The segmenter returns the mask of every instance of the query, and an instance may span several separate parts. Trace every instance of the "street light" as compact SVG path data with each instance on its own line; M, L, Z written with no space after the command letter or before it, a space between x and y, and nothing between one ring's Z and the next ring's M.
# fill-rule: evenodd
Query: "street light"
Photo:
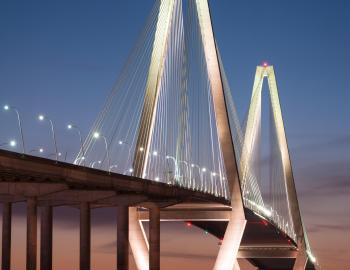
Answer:
M52 153L47 156L49 158L52 156L57 155L55 154L57 153ZM62 155L62 154L63 153L59 152L57 154L60 158Z
M201 189L203 185L202 175L200 166L196 164L192 163L191 166L191 168L197 168L198 170L199 175L201 184L201 188L200 186Z
M219 175L215 172L211 172L211 193L217 195L218 191L218 189L216 181L216 176Z
M113 168L117 168L119 166L116 164L112 165L109 167L109 172L111 172Z
M17 143L15 140L11 140L8 142L2 143L1 142L0 147L8 145L13 148L16 147Z
M107 140L105 136L100 134L99 132L95 132L93 135L93 136L95 139L99 139L100 137L104 139L105 147L107 158L108 164L108 168L110 168L111 164L110 166L111 161L110 163L110 157L109 153L108 144Z
M43 121L46 120L50 123L52 135L53 140L54 144L55 150L56 161L58 161L58 156L59 156L57 147L57 143L56 138L54 125L52 120L48 118L41 114L41 115L38 116L39 121Z
M120 146L126 146L128 150L128 156L126 162L127 164L128 162L130 157L131 149L130 145L129 143L125 141L119 140L118 143Z
M183 163L184 164L186 168L186 172L185 176L189 176L189 180L188 187L190 187L191 183L191 170L190 170L187 162L182 160L179 160L179 164Z
M16 107L11 106L7 105L6 105L3 107L5 111L7 111L11 110L15 112L17 116L18 124L21 137L22 143L22 149L24 155L26 151L25 150L24 136L23 133L21 117L19 112Z
M31 153L36 152L43 153L44 151L44 149L43 148L39 148L37 149L33 149L28 152Z
M85 158L83 155L82 157L76 158L73 163L73 164L77 165L76 164L79 160L83 160L85 166Z
M202 189L203 189L205 184L204 183L204 174L207 170L204 166L201 170L202 185ZM205 192L207 192L207 188L205 188Z
M77 132L79 137L80 143L81 148L82 156L81 158L77 159L74 161L74 164L76 164L75 162L76 162L80 159L83 161L83 165L85 165L85 153L83 145L83 140L81 132L78 126L73 124L68 124L67 127L70 130L75 129Z
M95 161L91 163L90 162L90 167L93 168L94 168L94 166L96 163L101 164L102 162L100 159L99 161Z
M174 163L175 168L173 169L175 169L174 174L174 180L177 181L178 179L177 180L178 176L178 168L177 159L176 161L175 157L168 155L166 157L167 160L172 160Z

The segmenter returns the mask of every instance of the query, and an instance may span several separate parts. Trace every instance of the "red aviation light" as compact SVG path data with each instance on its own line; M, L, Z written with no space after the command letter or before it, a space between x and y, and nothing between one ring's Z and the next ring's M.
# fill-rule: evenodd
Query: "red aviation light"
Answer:
M263 63L263 67L268 67L269 63L268 65L268 62L264 61Z
M263 220L261 221L263 225L268 226L268 222L265 220Z
M192 225L192 223L190 222L186 222L186 226L189 227L193 226Z

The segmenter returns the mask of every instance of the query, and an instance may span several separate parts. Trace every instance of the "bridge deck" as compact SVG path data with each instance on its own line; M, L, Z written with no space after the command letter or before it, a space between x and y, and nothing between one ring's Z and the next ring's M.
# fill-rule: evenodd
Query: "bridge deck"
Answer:
M162 183L114 173L109 173L105 171L37 157L1 150L0 151L0 201L21 201L28 197L37 197L39 201L48 202L54 205L71 204L87 201L91 202L95 207L121 204L136 205L146 204L149 202L157 202L161 205L167 206L181 202L209 202L230 205L228 200L208 194Z

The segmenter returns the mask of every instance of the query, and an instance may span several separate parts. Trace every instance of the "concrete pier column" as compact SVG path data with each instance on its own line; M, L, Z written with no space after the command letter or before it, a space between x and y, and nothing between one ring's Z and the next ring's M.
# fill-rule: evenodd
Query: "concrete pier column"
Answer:
M36 270L37 260L36 262L37 256L37 202L36 198L32 197L34 198L28 198L27 201L27 233L26 254L26 269L29 270Z
M91 216L90 207L89 203L85 202L83 202L80 206L80 270L90 270L91 254Z
M129 268L129 258L128 260L129 252L129 211L128 206L119 206L117 209L117 270L128 270Z
M149 270L160 270L160 211L159 207L155 206L149 209Z
M10 270L11 254L11 230L12 210L12 203L8 202L3 203L3 204L2 235L2 270Z
M52 268L52 239L53 221L52 206L44 206L41 210L41 234L40 255L40 269L43 270L51 270Z

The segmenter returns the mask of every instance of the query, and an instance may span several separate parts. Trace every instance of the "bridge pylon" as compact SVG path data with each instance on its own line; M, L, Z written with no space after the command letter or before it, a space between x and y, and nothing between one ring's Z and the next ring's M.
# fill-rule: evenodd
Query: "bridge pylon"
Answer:
M273 66L264 63L256 68L256 72L250 105L247 120L240 165L243 179L242 186L244 190L247 185L247 175L252 166L250 163L253 153L253 142L258 133L257 130L260 126L262 95L263 83L265 78L267 79L270 99L272 119L275 129L278 150L281 161L283 178L283 187L285 190L288 209L288 215L290 215L292 223L292 230L295 235L294 239L298 248L298 253L294 265L293 270L305 270L309 257L314 260L304 228L299 205L292 168L287 141L282 114L275 74Z
M223 87L222 77L210 14L209 5L207 0L194 0L195 4L205 58L205 63L210 86L215 118L219 144L221 150L224 163L231 201L232 211L226 232L224 236L214 268L216 270L232 270L237 263L237 255L246 223L234 146L231 133L228 114ZM157 111L157 105L166 55L168 48L167 43L170 33L171 25L174 20L176 6L183 1L180 0L161 0L159 10L157 24L154 38L152 55L148 73L146 88L134 157L133 167L135 176L142 178L146 175L146 171L147 161L149 157L151 140L154 131L154 127ZM138 241L142 240L141 235L144 235L142 226L135 218L134 209L130 209L130 229L130 244L137 266L139 270L148 270L147 253L149 246L145 238L142 244Z

